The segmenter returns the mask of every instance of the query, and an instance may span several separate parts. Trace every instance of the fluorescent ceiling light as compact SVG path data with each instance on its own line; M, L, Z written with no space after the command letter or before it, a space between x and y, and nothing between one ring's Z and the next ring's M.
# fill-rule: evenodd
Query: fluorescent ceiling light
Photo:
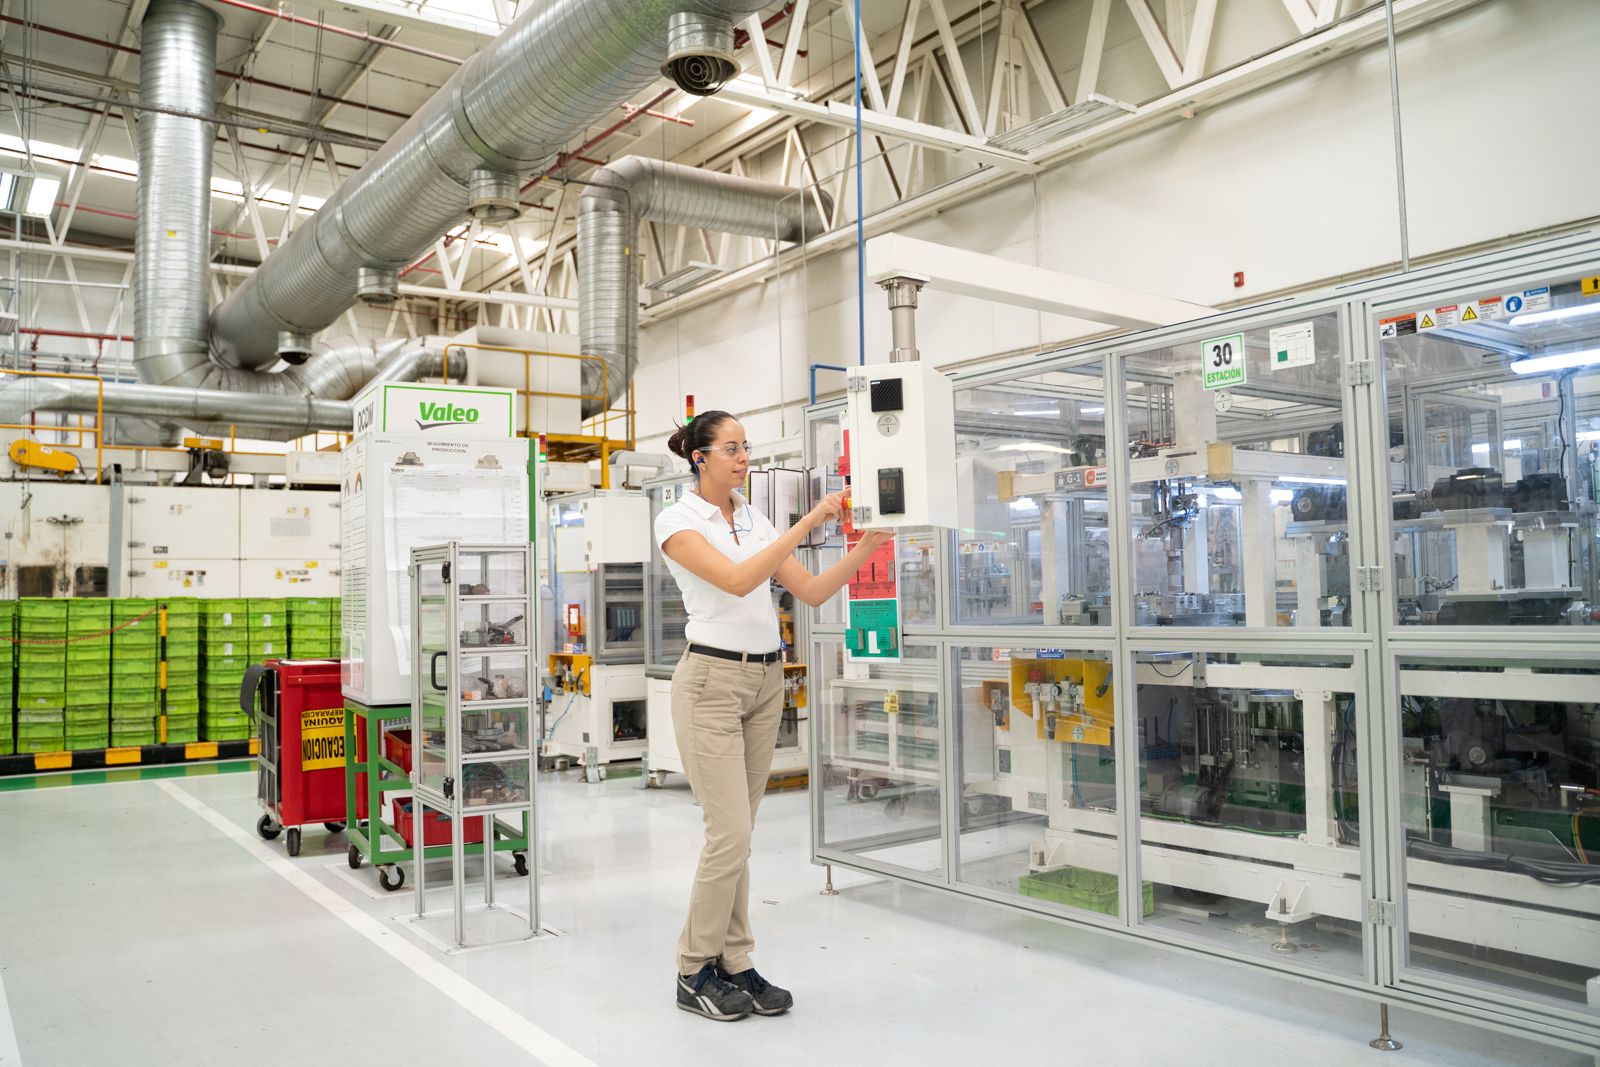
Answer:
M1523 442L1521 439L1503 440L1502 449L1509 451L1520 451L1523 447ZM1479 443L1471 446L1471 451L1477 453L1487 453L1490 447L1488 443Z
M1067 108L989 139L989 145L1005 150L1025 154L1052 142L1057 141L1111 118L1133 113L1136 109L1133 105L1098 94L1092 94L1082 101Z
M1600 314L1600 301L1594 301L1589 303L1531 313L1517 315L1508 320L1508 325L1527 326Z
M1587 431L1581 432L1576 435L1576 440L1580 442L1589 441L1600 441L1600 429L1593 431Z
M34 139L30 139L25 146L23 141L14 135L0 134L0 151L22 156L30 154L49 157L75 163L81 161L81 153L80 149Z
M22 211L25 216L48 217L53 211L60 187L60 179L45 177L35 177L30 188Z
M1085 416L1092 415L1103 415L1105 411L1104 406L1089 406L1080 409L1080 414Z
M1510 364L1510 368L1515 374L1524 375L1600 365L1600 349L1586 349L1571 352L1539 356L1515 361Z
M713 277L725 272L725 268L711 263L699 261L691 261L688 265L646 286L652 291L669 295L677 295L692 289Z
M996 447L993 451L1006 452L1027 452L1040 451L1051 452L1064 455L1074 455L1075 453L1065 448L1040 442L1019 442Z
M1328 477L1284 475L1276 479L1278 482L1294 484L1341 486L1346 484L1345 479Z
M133 160L122 157L100 154L91 157L91 165L98 168L112 176L126 180L135 180L138 170L137 163Z

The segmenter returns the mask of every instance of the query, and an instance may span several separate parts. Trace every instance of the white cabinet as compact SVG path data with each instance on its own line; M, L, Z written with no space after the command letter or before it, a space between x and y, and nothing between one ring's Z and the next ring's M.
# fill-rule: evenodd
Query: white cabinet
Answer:
M238 559L240 554L240 490L220 487L180 487L130 486L127 491L125 514L130 558Z
M304 597L339 597L340 591L338 560L310 560L300 557L271 559L246 559L240 562L240 596L263 598Z
M240 555L243 560L299 558L305 560L338 561L340 539L340 500L337 492L303 490L245 492L240 501Z
M130 561L127 595L133 597L212 597L233 598L243 595L240 590L240 565L237 560L170 557L158 558L135 558Z

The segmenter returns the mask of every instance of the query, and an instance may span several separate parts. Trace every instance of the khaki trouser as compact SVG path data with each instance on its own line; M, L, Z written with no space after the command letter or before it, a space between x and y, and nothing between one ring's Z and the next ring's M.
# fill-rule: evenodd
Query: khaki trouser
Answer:
M678 944L678 974L691 974L717 959L732 974L749 968L754 941L749 922L749 860L753 823L768 781L781 714L783 672L781 663L744 663L686 652L673 674L672 707L674 730L687 777L702 808L706 837L693 887L689 915Z

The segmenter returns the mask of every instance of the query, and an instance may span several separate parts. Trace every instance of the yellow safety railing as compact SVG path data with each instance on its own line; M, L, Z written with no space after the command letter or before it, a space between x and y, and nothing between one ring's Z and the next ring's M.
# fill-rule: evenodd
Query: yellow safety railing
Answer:
M535 357L572 360L597 364L599 369L598 382L607 382L608 365L604 357L532 349L461 342L451 342L445 349L444 375L448 381L448 362L450 350L455 349L502 353L522 356L524 360L524 387L516 391L522 400L525 436L534 434L531 412L531 401L535 397L597 401L602 405L600 415L589 419L591 425L596 417L600 420L600 436L604 439L611 439L613 420L621 420L627 447L634 447L634 387L629 383L627 406L622 412L614 412L607 406L604 392L592 394L559 392L532 389L531 360ZM547 435L547 439L558 439L564 435Z

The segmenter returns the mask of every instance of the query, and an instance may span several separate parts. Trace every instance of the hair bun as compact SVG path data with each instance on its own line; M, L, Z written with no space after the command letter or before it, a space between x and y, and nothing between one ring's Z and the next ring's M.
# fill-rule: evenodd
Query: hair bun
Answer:
M667 447L672 453L685 459L689 459L686 444L688 426L679 426L667 441Z

